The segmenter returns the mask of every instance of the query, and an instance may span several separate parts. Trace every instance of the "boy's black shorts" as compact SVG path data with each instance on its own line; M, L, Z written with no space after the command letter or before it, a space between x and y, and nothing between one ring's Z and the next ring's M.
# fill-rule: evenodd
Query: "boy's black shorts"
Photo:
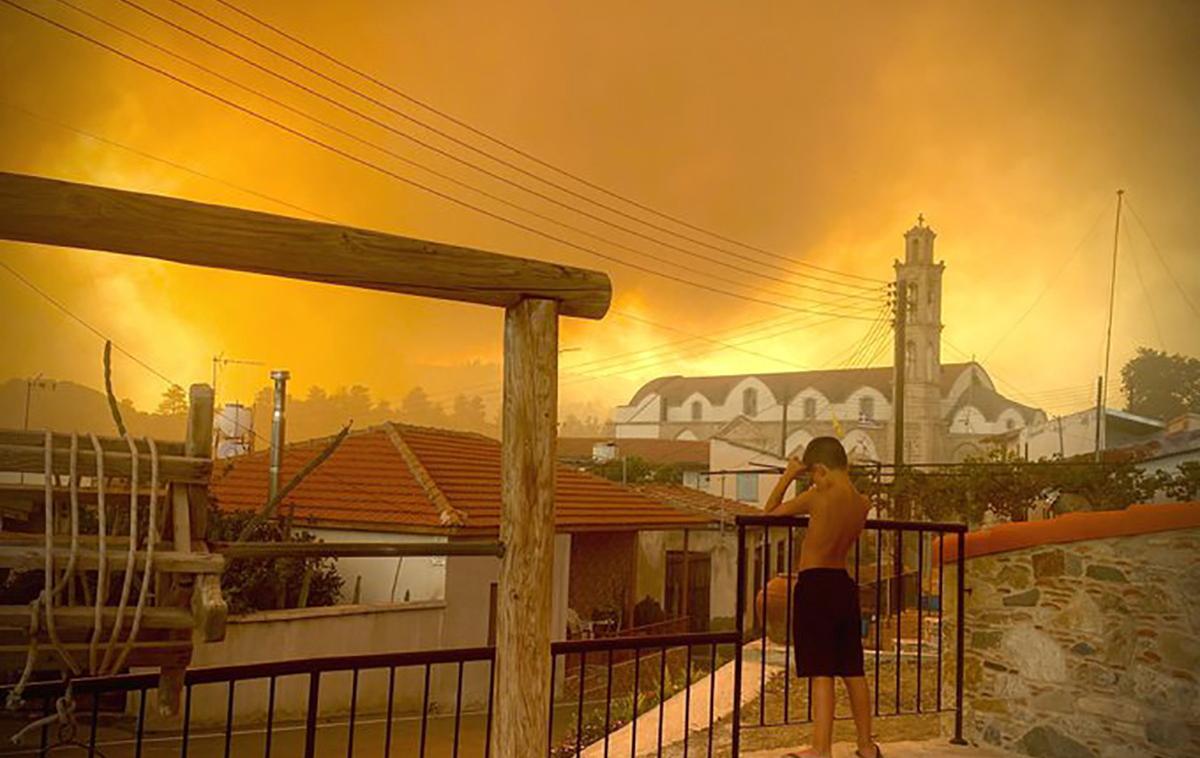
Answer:
M804 570L800 573L793 591L793 639L795 643L796 675L800 677L827 676L860 676L864 674L863 652L861 638L861 616L858 586L845 570L830 568L813 568Z

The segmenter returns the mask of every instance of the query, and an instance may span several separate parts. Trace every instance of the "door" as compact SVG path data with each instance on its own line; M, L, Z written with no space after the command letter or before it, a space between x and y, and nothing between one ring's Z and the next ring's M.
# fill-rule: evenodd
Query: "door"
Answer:
M685 555L682 551L666 551L666 566L665 609L669 618L689 617L688 631L707 631L710 614L711 560L707 553L689 552Z

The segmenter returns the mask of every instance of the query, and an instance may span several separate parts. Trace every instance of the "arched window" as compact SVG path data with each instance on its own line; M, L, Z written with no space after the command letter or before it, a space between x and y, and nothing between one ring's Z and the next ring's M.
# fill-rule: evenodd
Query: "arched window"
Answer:
M915 341L909 340L906 345L906 376L911 379L915 376L916 362L916 349Z
M911 322L916 320L916 312L919 301L918 297L919 291L917 283L911 282L907 284L908 299L906 312L907 316L907 320Z
M742 400L742 411L744 415L752 417L757 415L758 410L757 393L753 388L747 388L743 391Z
M806 419L814 419L816 416L817 403L815 398L805 398L803 405L803 417Z
M875 409L875 398L871 396L864 396L859 399L859 413L860 421L873 421Z
M703 410L701 402L697 400L692 402L690 410L691 421L698 421L702 420Z

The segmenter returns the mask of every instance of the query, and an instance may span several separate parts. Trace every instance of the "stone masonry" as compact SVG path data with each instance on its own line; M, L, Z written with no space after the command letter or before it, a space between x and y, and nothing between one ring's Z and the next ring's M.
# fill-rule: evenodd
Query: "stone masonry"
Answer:
M968 559L965 675L965 735L971 742L991 744L1031 756L1065 758L1183 757L1200 755L1200 528L1043 546Z

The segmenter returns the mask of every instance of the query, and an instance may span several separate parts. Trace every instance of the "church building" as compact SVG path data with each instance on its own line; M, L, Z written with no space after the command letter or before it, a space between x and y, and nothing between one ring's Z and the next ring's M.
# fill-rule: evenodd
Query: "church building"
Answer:
M838 435L854 460L891 462L893 458L894 371L890 366L721 376L666 376L651 380L614 412L615 437L690 440L720 440L777 455L798 452L815 436ZM905 233L905 260L895 262L896 291L907 295L905 391L905 462L914 463L959 461L986 453L986 438L1045 420L1045 413L1002 396L981 364L941 362L941 314L943 262L934 262L934 231L921 221Z

